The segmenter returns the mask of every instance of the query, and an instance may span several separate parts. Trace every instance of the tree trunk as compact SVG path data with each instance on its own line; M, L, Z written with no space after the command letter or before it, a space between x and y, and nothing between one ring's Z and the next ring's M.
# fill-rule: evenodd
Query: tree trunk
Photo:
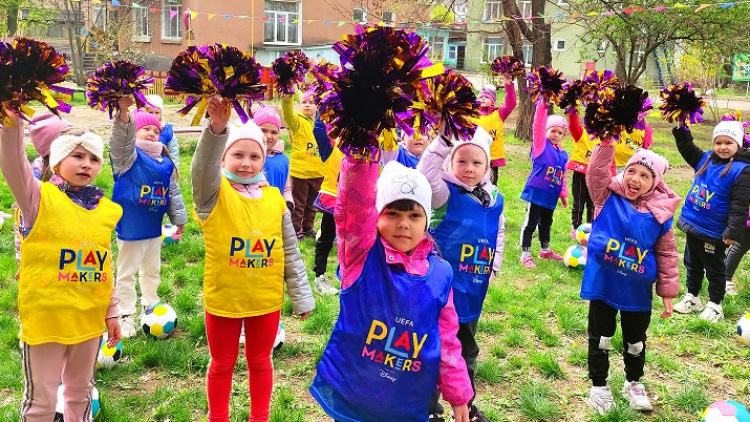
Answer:
M551 39L550 35L551 25L545 23L543 19L537 18L533 18L532 23L533 39L528 40L533 44L531 69L541 66L551 66ZM518 139L522 139L530 142L532 139L532 132L533 118L535 107L525 89L527 86L527 81L524 79L518 81L518 107L519 117L514 136ZM538 16L544 14L544 0L532 0L532 16Z
M15 36L17 29L18 17L19 7L17 3L9 6L6 17L6 24L8 32L8 36L11 37Z

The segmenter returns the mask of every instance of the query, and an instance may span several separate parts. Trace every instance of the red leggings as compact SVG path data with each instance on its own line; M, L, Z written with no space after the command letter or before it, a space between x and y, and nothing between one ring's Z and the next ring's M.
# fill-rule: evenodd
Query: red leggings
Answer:
M216 316L206 313L206 330L211 359L207 379L207 389L209 409L208 422L229 422L229 402L232 384L232 377L239 351L239 338L243 320L246 334L245 353L248 366L249 390L251 399L250 422L268 422L270 403L273 384L273 369L271 361L271 354L279 324L280 310L272 313L260 316L243 318L229 318Z

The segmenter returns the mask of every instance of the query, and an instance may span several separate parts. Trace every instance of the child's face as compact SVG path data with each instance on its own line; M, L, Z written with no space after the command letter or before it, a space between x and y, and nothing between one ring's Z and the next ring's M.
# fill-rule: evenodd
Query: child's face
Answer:
M480 96L478 100L480 105L480 107L493 107L494 105L493 101L488 97L484 96Z
M482 180L487 170L488 166L486 153L478 146L469 144L462 146L455 151L452 158L451 165L454 174L462 183L472 187L478 185Z
M161 129L154 125L145 125L136 131L136 140L145 140L153 142L157 142L159 140Z
M92 183L100 171L102 163L100 159L82 146L78 145L71 153L60 161L55 170L60 176L74 186L85 186Z
M318 108L314 102L311 95L309 98L306 98L301 101L301 110L304 115L311 118L315 118L316 113Z
M258 143L248 139L241 139L233 144L227 151L222 161L222 166L228 171L244 179L251 178L259 174L263 167L264 158L262 149Z
M280 133L279 128L275 125L271 123L262 123L260 127L265 137L266 145L268 149L272 148L278 141Z
M153 115L157 117L160 122L162 121L162 111L160 108L154 107L146 107L146 111Z
M554 146L560 143L564 135L564 129L558 126L553 126L546 130L546 136Z
M632 164L624 171L622 185L627 199L633 201L649 191L650 191L653 186L654 181L653 172L645 166L641 164Z
M424 151L430 142L428 137L415 132L414 136L404 135L404 144L407 149L416 156L420 156Z
M722 159L728 159L735 155L739 149L739 145L731 138L725 135L721 135L716 137L713 141L713 151Z
M392 246L401 252L407 253L414 249L421 241L425 234L426 230L427 218L422 207L417 204L415 204L411 211L401 211L394 208L385 208L378 217L377 226L380 235Z

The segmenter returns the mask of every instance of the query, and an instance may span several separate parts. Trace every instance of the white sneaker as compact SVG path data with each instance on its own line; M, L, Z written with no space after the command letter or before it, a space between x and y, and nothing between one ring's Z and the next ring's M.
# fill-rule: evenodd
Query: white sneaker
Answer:
M696 297L689 293L687 293L682 300L678 303L674 305L673 310L678 313L687 314L694 312L701 311L703 308L700 298Z
M727 280L726 283L725 294L729 296L736 296L737 294L734 283L731 280Z
M643 384L637 381L633 381L631 382L625 381L622 391L622 393L629 401L631 408L641 411L651 411L653 409Z
M315 278L315 285L318 292L325 295L333 295L339 293L339 289L335 287L330 277L325 274L321 274Z
M588 402L593 409L598 413L602 415L610 411L614 406L614 401L612 393L608 386L592 386L589 394Z
M721 305L713 302L709 301L700 316L700 319L715 323L724 317L723 309Z
M133 315L126 315L120 317L120 321L121 337L124 338L131 338L137 334L137 327Z

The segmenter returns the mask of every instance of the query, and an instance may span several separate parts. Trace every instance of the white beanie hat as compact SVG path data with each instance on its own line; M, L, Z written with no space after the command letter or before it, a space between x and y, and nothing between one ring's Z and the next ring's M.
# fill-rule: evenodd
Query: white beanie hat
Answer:
M259 144L265 160L267 147L266 148L265 138L262 131L259 126L255 124L252 120L248 120L246 123L236 122L231 123L228 127L229 132L227 142L222 157L222 161L227 151L236 141L245 139L253 141Z
M391 161L385 165L377 183L377 187L376 208L379 215L387 205L399 200L411 200L421 205L425 212L427 219L427 225L429 228L431 212L432 189L426 177L418 170L406 167L396 161Z
M98 135L92 132L87 132L80 136L72 135L64 135L59 137L53 141L50 147L49 164L53 169L79 145L83 146L88 151L103 161L104 144L102 138Z
M471 140L454 142L454 146L451 152L450 157L452 163L453 156L458 149L459 148L466 145L475 145L479 147L486 153L487 159L487 164L489 168L491 157L490 150L490 146L493 140L491 135L483 128L481 126L477 125L475 133Z
M163 106L164 102L162 98L158 95L147 95L146 98L149 103L155 107L153 108L158 108L163 111Z
M719 136L726 136L732 139L742 148L744 140L744 129L741 122L737 121L720 121L715 127L713 131L713 135L712 140Z

